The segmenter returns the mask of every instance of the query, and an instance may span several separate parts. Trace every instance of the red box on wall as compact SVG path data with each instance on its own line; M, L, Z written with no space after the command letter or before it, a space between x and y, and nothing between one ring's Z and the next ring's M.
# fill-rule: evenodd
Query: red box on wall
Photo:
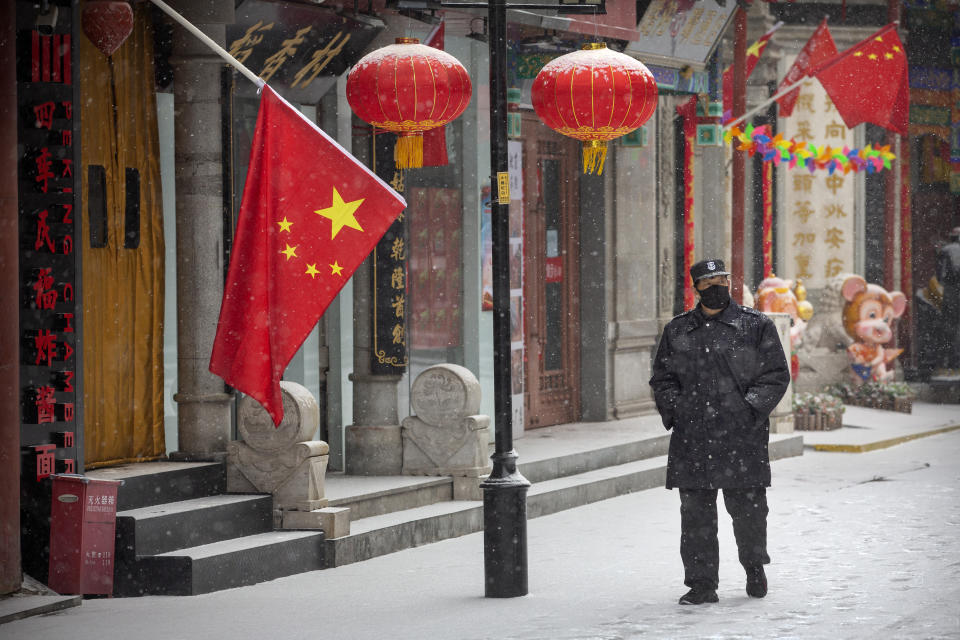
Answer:
M117 493L122 481L96 480L73 474L53 474L48 587L61 594L112 594L113 586Z

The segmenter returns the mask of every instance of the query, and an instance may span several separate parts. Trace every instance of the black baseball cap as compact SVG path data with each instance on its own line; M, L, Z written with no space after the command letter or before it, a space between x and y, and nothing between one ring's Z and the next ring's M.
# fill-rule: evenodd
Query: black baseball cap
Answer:
M719 259L709 259L695 263L690 270L690 274L694 283L702 279L717 276L730 275L730 272L726 271L724 262Z

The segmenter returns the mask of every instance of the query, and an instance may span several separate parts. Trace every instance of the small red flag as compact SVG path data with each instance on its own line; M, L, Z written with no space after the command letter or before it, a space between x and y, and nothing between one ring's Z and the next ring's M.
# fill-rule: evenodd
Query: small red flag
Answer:
M279 384L283 371L327 307L406 205L402 197L268 87L264 85L254 136L221 310L209 368L230 385L258 400L278 426L283 418L282 396Z
M869 122L905 136L908 131L909 105L909 91L908 68L906 53L897 33L896 24L892 23L861 42L814 69L810 74L818 79L830 97L846 126L850 129L863 122Z
M446 166L449 162L445 135L446 125L425 130L422 135L423 141L423 166ZM442 18L441 21L424 40L425 45L444 51L445 22Z
M828 19L824 18L798 55L778 87L778 91L797 82L828 60L836 56L838 52L827 24ZM779 113L781 117L790 117L800 93L800 86L795 89L777 100L780 108Z
M746 77L749 77L756 66L770 39L774 33L783 23L778 22L766 33L762 36L747 49L746 66ZM733 119L732 113L733 107L733 67L729 66L722 74L722 99L723 109L722 122L725 124Z

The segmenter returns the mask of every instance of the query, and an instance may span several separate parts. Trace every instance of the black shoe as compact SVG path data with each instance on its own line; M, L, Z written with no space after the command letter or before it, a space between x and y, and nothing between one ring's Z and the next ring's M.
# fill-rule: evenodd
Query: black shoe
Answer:
M715 589L705 589L693 588L679 599L679 604L684 605L698 605L706 603L714 603L718 602L718 597Z
M768 586L767 580L763 566L759 566L746 568L746 573L747 577L746 584L746 592L749 596L757 598L762 598L767 594Z

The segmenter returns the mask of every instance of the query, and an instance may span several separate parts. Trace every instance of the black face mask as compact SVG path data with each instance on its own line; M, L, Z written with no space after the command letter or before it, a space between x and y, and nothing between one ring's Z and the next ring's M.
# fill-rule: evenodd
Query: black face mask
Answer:
M729 287L722 285L712 285L707 288L699 292L702 305L711 309L722 309L726 307L730 301Z

